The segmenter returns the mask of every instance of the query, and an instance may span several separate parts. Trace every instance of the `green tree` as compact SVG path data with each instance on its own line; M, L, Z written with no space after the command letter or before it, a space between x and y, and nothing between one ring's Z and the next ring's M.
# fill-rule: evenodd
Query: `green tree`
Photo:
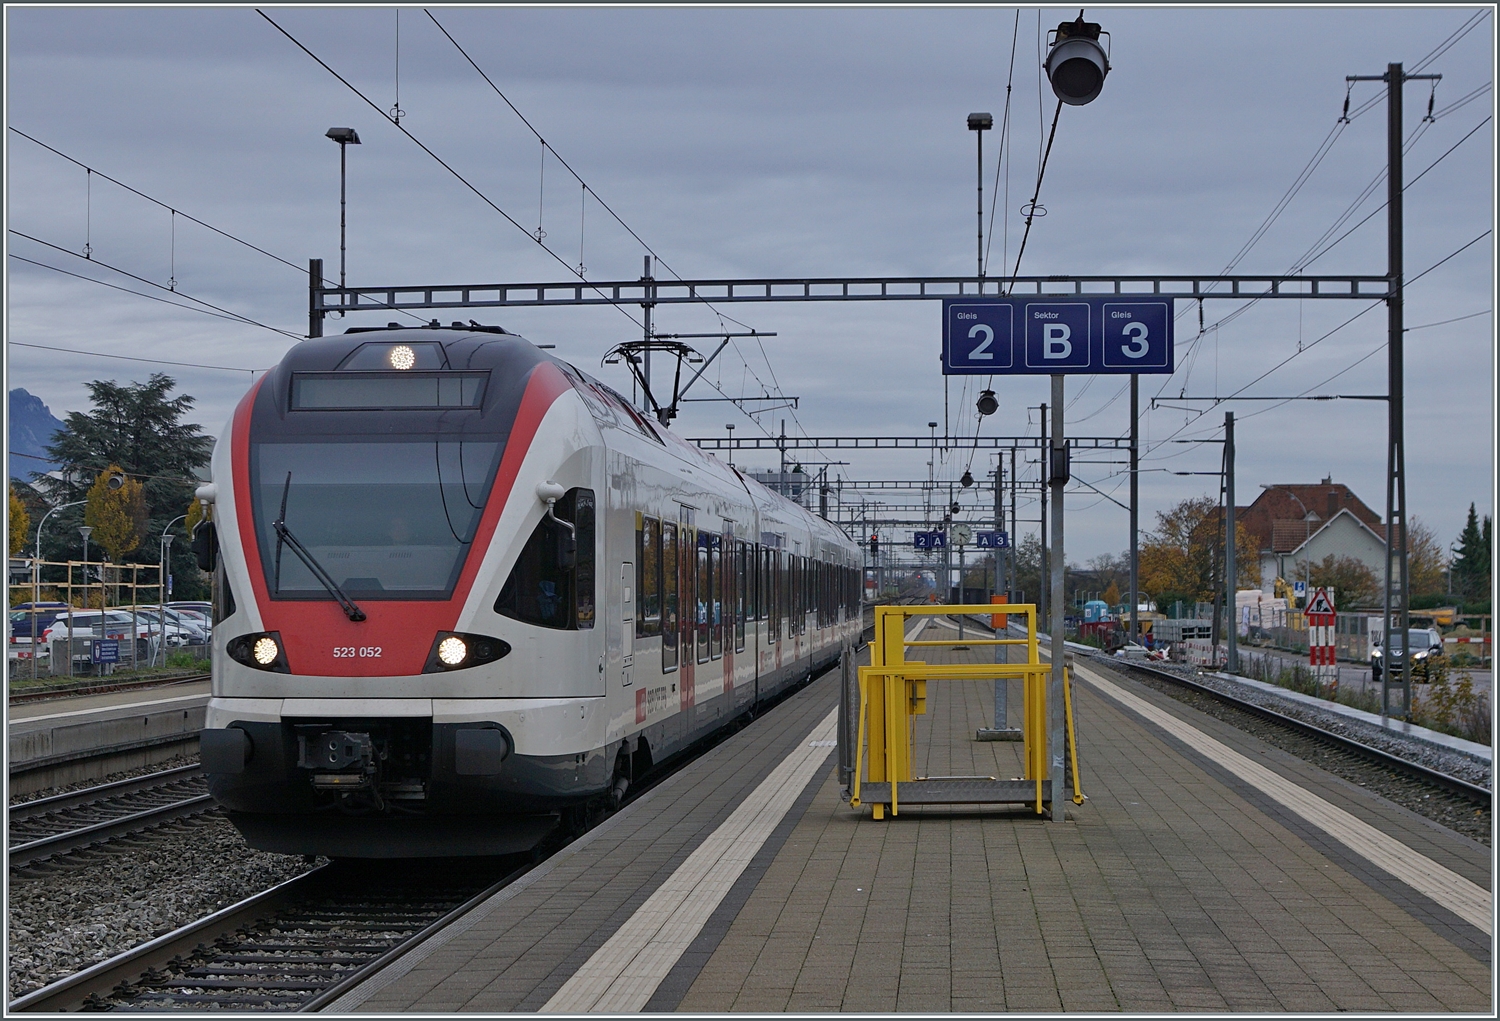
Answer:
M197 472L208 463L213 441L195 423L183 421L196 402L190 395L172 396L176 380L162 373L153 373L146 382L121 385L113 381L96 380L88 384L92 408L86 412L71 412L48 450L49 457L61 465L62 482L48 486L47 497L55 505L84 499L101 474L116 466L131 478L141 480L147 517L144 536L158 536L188 503L198 483ZM75 553L80 543L76 531L84 516L78 508L57 513L48 523L44 552L49 559ZM179 541L170 550L178 598L201 597L209 591L207 581L198 571L188 543ZM154 564L159 553L155 541L146 541L125 557Z
M1471 503L1465 525L1453 550L1455 556L1451 566L1454 590L1466 599L1477 600L1487 598L1490 594L1491 580L1491 519L1489 515L1484 516L1482 526L1473 503Z
M1379 586L1373 571L1356 557L1329 555L1319 563L1311 566L1309 581L1313 587L1326 587L1333 591L1337 608L1341 610L1352 609L1359 606L1373 606L1377 597Z
M25 506L17 494L14 485L8 488L8 512L7 516L8 532L8 555L14 557L26 546L30 527L30 516Z
M106 551L112 561L121 562L127 554L139 548L146 534L147 516L143 485L138 481L128 478L117 465L113 465L101 473L88 491L84 517L85 523L93 529L91 540ZM112 486L115 479L120 481Z

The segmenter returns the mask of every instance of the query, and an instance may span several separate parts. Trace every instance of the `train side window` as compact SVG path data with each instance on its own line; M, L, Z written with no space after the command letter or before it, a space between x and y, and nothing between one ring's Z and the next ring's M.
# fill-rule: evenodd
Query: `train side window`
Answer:
M636 632L638 636L653 636L661 633L661 523L653 517L641 516L637 534L637 617Z
M679 660L679 586L678 563L678 525L669 521L661 521L661 571L662 587L661 610L662 654L662 669L664 673L677 670Z
M696 661L700 663L708 662L709 657L709 638L712 590L710 577L709 536L705 533L699 533L696 545L695 607L696 611Z
M746 647L746 626L749 613L749 591L751 546L743 541L737 541L736 546L736 569L735 592L736 601L735 624L735 652L742 652Z
M595 606L594 492L590 489L576 488L569 490L554 508L555 519L544 515L525 544L495 604L495 612L528 623L556 629L590 629L594 626ZM572 531L559 522L571 522Z
M710 654L713 659L722 658L723 652L724 603L724 587L725 563L722 538L718 535L708 535L710 589L709 594Z

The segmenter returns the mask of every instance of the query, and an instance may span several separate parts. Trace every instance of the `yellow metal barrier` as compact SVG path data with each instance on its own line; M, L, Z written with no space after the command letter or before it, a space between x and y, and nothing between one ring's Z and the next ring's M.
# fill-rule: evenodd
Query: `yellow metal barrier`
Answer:
M908 640L905 631L908 618L990 613L991 605L974 605L884 606L875 608L874 638L870 644L870 665L858 669L859 708L850 802L855 808L868 803L876 820L883 819L887 807L896 816L901 804L1019 803L1033 805L1039 815L1062 790L1063 777L1049 777L1046 680L1052 666L1040 662L1035 604L1008 604L1007 613L1026 618L1026 638ZM915 779L911 776L914 717L926 713L928 680L980 680L1015 678L1023 680L1023 777L1009 780L968 777ZM960 646L1023 646L1027 656L1023 663L932 664L905 658L907 648ZM1067 742L1072 746L1073 802L1082 804L1069 672L1065 668L1063 690Z

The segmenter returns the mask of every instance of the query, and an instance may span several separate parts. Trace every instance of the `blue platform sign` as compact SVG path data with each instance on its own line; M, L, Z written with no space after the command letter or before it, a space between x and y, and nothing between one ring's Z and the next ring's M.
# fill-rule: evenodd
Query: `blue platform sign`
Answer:
M938 549L947 547L947 534L943 531L933 531L931 532L915 532L913 536L913 545L915 549Z
M975 533L976 547L983 549L987 548L994 549L1010 549L1009 537L1007 531L980 531Z
M120 658L120 644L118 640L92 640L91 660L95 663L118 663Z
M943 300L943 374L1169 374L1175 371L1172 298L1153 295L1111 295L1071 295L992 298L948 298Z

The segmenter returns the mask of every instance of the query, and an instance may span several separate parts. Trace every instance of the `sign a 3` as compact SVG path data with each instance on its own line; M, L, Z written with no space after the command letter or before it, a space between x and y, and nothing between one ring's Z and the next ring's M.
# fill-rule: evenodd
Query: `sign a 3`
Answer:
M1069 295L1015 298L949 298L943 300L943 374L1171 374L1174 370L1172 299L1154 295Z
M980 548L1009 549L1010 545L1008 533L1004 531L981 531L975 534L976 546Z

